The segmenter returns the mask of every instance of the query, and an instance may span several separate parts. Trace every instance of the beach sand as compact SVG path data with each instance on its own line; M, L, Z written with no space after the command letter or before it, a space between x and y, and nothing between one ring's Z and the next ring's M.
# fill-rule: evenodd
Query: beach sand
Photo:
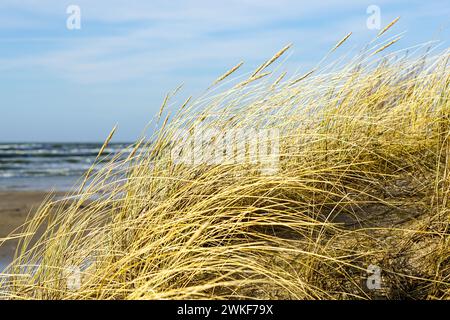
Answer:
M23 224L29 214L33 214L45 198L48 193L41 191L9 191L7 192L0 192L0 239L7 237L12 232ZM4 264L12 259L18 240L9 240L0 246L0 262Z

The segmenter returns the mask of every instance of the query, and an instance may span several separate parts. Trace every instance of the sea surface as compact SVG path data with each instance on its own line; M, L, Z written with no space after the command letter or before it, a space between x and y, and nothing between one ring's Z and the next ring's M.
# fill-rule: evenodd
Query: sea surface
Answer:
M45 190L68 191L92 165L103 143L0 143L0 191L11 190ZM119 151L126 147L129 144L117 143L112 143L106 148L103 153L105 160L111 157ZM94 170L98 169L101 164L98 164Z

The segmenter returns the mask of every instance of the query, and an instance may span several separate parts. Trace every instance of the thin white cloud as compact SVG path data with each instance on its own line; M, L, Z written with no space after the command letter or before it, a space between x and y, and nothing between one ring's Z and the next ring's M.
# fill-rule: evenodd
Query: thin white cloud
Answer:
M65 37L54 38L59 45L52 49L35 52L31 55L21 54L14 58L0 58L0 70L8 70L19 68L44 68L59 77L82 83L121 81L147 76L153 79L170 76L190 78L181 71L208 68L213 72L224 64L235 62L242 57L257 61L266 57L286 43L295 42L298 55L305 54L304 58L297 58L308 64L311 60L311 52L319 53L321 48L328 47L349 31L357 31L354 37L360 36L364 31L366 14L363 9L360 15L339 15L359 4L364 10L360 0L340 1L324 1L308 2L285 0L278 1L236 0L223 2L209 1L158 1L78 0L74 1L26 0L20 2L3 0L0 6L0 10L23 10L47 17L65 15L64 7L70 3L77 3L82 9L83 28L81 37ZM124 29L114 34L101 33L89 39L91 27L106 24L118 24ZM313 22L308 28L302 24L302 18ZM320 23L313 20L322 16L329 17ZM132 25L133 22L147 22L143 24ZM427 13L434 15L438 8ZM387 2L379 0L380 5Z

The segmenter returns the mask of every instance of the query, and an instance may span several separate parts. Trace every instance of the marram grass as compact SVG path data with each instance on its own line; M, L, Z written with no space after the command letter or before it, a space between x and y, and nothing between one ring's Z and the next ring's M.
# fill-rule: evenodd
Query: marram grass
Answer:
M261 299L450 299L450 202L450 97L449 50L442 50L437 55L423 46L388 54L385 49L398 41L393 38L380 43L374 42L353 58L320 65L304 74L293 75L275 64L290 46L284 48L251 74L237 77L241 63L220 76L204 96L174 104L174 94L167 95L157 120L157 129L152 137L140 139L98 172L89 171L74 193L61 200L47 200L17 235L22 239L13 262L1 277L2 297L9 299L216 299L240 298ZM193 130L200 127L218 129L222 134L241 128L268 129L279 131L279 153L277 170L263 175L259 164L249 161L218 164L175 163L172 152L178 129ZM381 288L370 291L366 284L370 264L381 269ZM72 268L79 270L80 280L76 288L67 285ZM349 34L333 48L330 54L348 38Z

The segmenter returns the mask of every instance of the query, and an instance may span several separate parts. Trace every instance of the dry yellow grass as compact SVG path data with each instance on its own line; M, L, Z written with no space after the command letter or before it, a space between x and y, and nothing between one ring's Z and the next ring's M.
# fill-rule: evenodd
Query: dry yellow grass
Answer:
M450 187L450 119L448 50L435 55L418 53L405 58L398 53L373 56L393 44L394 40L366 50L348 62L321 66L301 77L293 75L286 81L283 73L258 73L273 64L286 48L265 63L247 80L236 85L227 77L236 71L240 64L217 82L231 81L230 89L214 88L204 96L186 101L173 117L166 116L160 129L149 139L139 141L98 172L92 173L82 191L70 195L64 200L44 203L37 214L25 224L15 259L2 278L3 297L17 299L172 299L281 298L296 299L389 298L445 299L450 297L449 197ZM278 170L262 175L260 163L231 161L226 164L205 164L176 163L171 155L179 129L195 130L200 127L213 129L223 134L239 128L276 129L280 133ZM364 285L369 264L380 266L382 273L382 290L367 290ZM72 291L67 285L67 271L75 267L81 270L80 287ZM40 229L44 231L35 245L29 245ZM170 106L166 98L161 113Z

